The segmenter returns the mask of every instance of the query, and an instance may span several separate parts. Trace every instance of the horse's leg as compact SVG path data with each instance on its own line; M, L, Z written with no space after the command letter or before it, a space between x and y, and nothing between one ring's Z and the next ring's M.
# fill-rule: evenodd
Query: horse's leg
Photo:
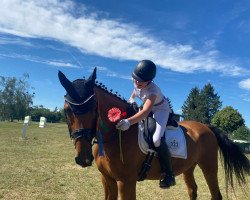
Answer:
M183 174L184 180L186 184L188 191L188 193L190 200L196 200L197 198L197 185L195 181L194 174L194 170L196 166L196 164L194 165L189 169L185 172Z
M117 200L118 198L118 189L117 184L115 180L103 174L102 175L102 182L104 189L105 196L105 200Z
M213 200L221 200L222 198L222 196L219 188L218 177L218 161L217 152L210 152L205 156L203 158L198 164L202 170L203 173L207 183L212 197L210 198Z
M118 181L117 184L118 184L118 188L120 197L121 200L136 200L136 181Z

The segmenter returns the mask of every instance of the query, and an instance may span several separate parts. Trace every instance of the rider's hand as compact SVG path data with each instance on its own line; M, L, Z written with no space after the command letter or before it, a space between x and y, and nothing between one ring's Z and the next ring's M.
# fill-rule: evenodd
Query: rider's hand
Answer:
M117 123L116 128L121 130L124 131L128 130L130 126L130 121L129 123L128 119L123 119L121 120Z

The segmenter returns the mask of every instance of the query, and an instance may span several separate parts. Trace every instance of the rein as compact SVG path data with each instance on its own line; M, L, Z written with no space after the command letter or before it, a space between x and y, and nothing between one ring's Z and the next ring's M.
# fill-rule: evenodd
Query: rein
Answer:
M103 141L102 142L103 144L107 144L111 142L115 139L117 139L115 138L119 135L117 133L113 133L115 134L112 134L110 138L106 141L101 140ZM99 144L99 140L95 138L93 142L95 144Z

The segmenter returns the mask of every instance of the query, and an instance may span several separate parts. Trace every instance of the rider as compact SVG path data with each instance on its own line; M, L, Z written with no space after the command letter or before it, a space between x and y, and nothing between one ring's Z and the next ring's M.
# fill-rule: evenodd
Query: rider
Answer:
M171 157L169 150L165 141L161 139L164 134L165 129L171 110L168 102L162 93L160 89L153 81L155 77L156 73L156 65L152 61L148 60L141 60L137 65L134 70L132 74L134 89L131 96L129 100L130 103L134 102L135 97L139 98L144 102L143 107L139 112L132 116L126 119L119 121L116 127L124 131L128 129L132 125L137 123L144 119L152 112L154 117L156 121L156 128L155 132L153 136L153 140L156 150L158 154L162 172L163 172L164 176L160 181L160 188L168 188L171 186L175 185L175 179L172 168Z

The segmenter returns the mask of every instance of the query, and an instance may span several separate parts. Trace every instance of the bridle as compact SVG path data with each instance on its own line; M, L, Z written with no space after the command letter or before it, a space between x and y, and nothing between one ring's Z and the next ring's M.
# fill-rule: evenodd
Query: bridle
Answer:
M83 128L83 127L72 131L70 125L70 121L68 120L67 113L68 111L64 109L64 111L67 122L70 137L76 144L76 141L80 139L85 139L92 147L93 143L93 138L95 137L96 133L96 123L94 127L90 128ZM65 95L65 103L67 103L68 104L70 109L73 113L75 115L81 115L85 114L89 112L91 107L90 106L94 104L92 103L96 103L96 100L94 98L94 94L92 95L84 101L80 103L76 103L68 100Z

